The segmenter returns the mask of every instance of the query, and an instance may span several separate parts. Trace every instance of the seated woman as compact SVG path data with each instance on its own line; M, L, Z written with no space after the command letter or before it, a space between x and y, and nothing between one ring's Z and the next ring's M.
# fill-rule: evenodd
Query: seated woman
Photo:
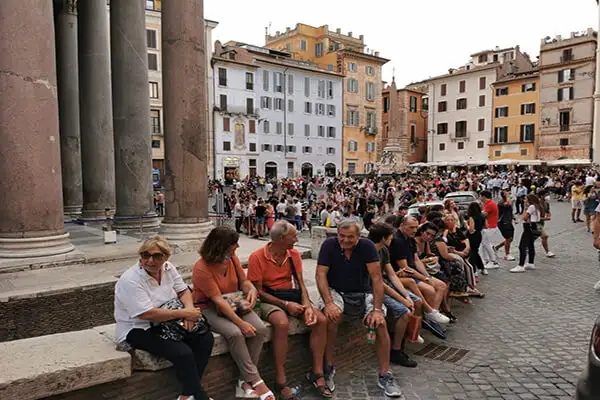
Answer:
M431 222L427 222L419 227L415 236L415 240L417 245L418 256L427 268L429 274L447 283L449 282L447 275L442 272L442 268L439 261L439 257L434 254L431 249L431 243L438 235L439 229L437 225ZM456 322L457 318L452 314L450 304L445 298L441 304L442 313L450 319L450 322Z
M462 260L457 259L451 252L451 248L448 244L448 227L443 220L438 220L434 222L438 227L439 230L437 235L430 243L432 253L438 257L441 269L440 272L441 276L440 279L449 284L450 288L449 297L468 297L467 288L467 283Z
M135 265L123 273L115 285L115 302L116 338L119 343L125 342L135 349L143 350L172 362L178 379L183 388L178 400L210 400L201 384L201 379L211 354L214 340L210 332L191 332L181 335L180 340L166 338L160 323L172 320L183 320L185 330L192 331L202 315L200 310L194 307L192 295L173 264L168 261L171 251L165 238L156 236L144 241L138 251L140 259ZM184 304L184 309L172 309L160 308L163 304L178 298Z
M227 342L231 356L238 366L241 376L236 385L236 398L260 398L260 400L275 400L275 397L260 377L257 366L264 342L268 334L268 329L258 315L253 310L257 297L257 291L253 284L247 279L235 251L238 247L239 234L231 228L225 226L215 228L209 233L200 250L201 257L194 266L192 274L194 304L200 308L206 317L212 330L222 335Z

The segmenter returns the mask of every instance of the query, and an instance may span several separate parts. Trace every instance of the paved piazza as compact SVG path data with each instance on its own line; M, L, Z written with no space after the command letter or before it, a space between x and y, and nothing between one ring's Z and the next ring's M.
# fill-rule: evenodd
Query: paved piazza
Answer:
M600 271L597 252L592 248L592 234L586 232L585 224L570 222L570 204L552 202L553 220L547 228L550 235L550 249L558 256L553 259L546 258L542 250L540 240L536 240L536 271L519 274L510 274L507 267L517 263L502 261L503 268L491 271L478 287L487 294L484 299L473 299L474 305L453 305L459 323L450 326L447 341L436 339L426 332L426 345L431 342L469 351L459 362L434 360L423 356L414 356L420 364L415 370L394 366L393 370L403 389L406 400L469 400L474 399L507 400L534 399L544 400L573 399L576 381L586 362L588 342L593 322L600 311L600 295L593 290L593 284L600 279ZM376 385L376 364L372 363L359 370L338 372L336 379L337 399L385 399ZM318 399L308 388L302 399ZM513 243L512 254L518 258L518 250ZM516 229L517 242L521 231L519 225Z

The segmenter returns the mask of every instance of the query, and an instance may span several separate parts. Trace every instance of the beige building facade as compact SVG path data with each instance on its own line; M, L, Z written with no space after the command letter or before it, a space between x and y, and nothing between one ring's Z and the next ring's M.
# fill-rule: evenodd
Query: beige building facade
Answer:
M559 37L542 39L540 54L540 90L541 113L538 158L545 160L570 159L591 159L594 105L597 33L590 28L583 32L573 32L567 38Z

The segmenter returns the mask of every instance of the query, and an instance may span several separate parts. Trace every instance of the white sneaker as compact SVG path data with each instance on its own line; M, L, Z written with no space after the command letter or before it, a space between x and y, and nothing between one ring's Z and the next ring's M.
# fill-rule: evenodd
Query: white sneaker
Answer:
M535 265L531 263L526 263L528 264L525 264L524 268L527 270L534 270L536 269Z
M480 277L478 276L480 275L478 270L474 272L474 276L476 277Z
M436 311L435 309L430 312L425 314L426 318L427 318L439 324L448 324L450 320L449 319L448 317L442 314L437 310Z
M499 264L496 262L489 262L489 263L485 265L485 269L496 269L500 268Z
M482 275L487 276L489 273L487 269L488 268L484 268L482 271Z
M594 285L594 289L598 291L600 291L600 281L599 281Z
M526 272L526 268L523 266L517 266L511 269L510 270L511 273L519 273Z
M504 256L504 260L509 261L515 261L515 257L509 254L509 255Z
M555 254L549 251L549 252L546 253L546 257L551 258L555 257Z
M417 340L418 345L419 344L423 344L425 342L423 337L420 334Z

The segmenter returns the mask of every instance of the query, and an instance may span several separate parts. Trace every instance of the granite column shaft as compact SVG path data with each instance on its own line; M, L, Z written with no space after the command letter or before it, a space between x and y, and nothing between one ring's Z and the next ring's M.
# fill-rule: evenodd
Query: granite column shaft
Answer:
M110 7L110 27L113 103L113 112L115 155L116 201L117 209L115 227L119 229L139 229L141 224L145 229L157 231L159 223L153 206L152 163L152 155L150 125L150 106L148 86L148 69L144 2L127 0L112 0Z
M60 136L62 168L62 184L65 216L80 216L83 202L80 135L79 100L79 80L78 73L77 20L75 0L63 0L57 3L58 7L55 11L55 21L57 64L57 75L59 110Z
M0 191L0 202L3 211L0 220L0 258L21 258L62 254L72 251L73 247L64 231L57 91L56 81L55 41L52 2L40 2L36 0L2 0L0 4L0 40L2 51L0 62L0 135L3 155L0 159L0 173L3 185Z
M113 128L108 21L108 12L105 0L78 1L78 29L80 101L82 173L83 175L83 206L82 215L84 219L104 218L106 209L115 210L115 177Z

